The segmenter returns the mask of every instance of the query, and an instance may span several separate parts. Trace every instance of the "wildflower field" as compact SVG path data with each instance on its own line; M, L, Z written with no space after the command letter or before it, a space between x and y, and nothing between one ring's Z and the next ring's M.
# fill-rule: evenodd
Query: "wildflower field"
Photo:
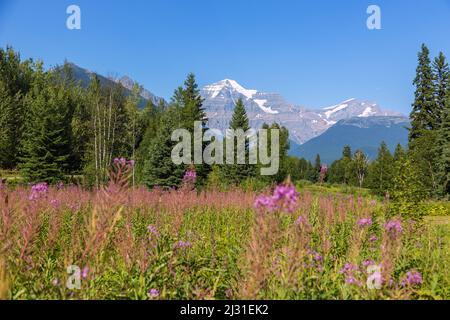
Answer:
M209 190L198 192L188 185L178 190L129 188L119 169L108 186L100 190L92 191L72 186L38 184L30 187L0 188L0 298L9 299L450 299L450 230L446 220L427 219L415 222L388 215L388 204L366 197L333 193L312 193L287 183L268 189L261 194L236 189L228 191ZM71 288L66 284L74 274L68 271L72 265L79 268L80 288Z

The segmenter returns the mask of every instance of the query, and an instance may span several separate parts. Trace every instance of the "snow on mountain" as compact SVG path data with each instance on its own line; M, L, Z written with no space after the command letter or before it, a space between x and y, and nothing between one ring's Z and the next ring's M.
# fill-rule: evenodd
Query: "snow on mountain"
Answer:
M289 130L291 140L298 144L302 144L320 135L340 121L353 118L364 118L374 116L402 116L397 112L382 110L377 104L352 98L335 105L318 110L309 109L287 102L281 95L274 93L268 93L247 89L234 80L225 79L204 87L201 91L201 95L205 99L204 104L210 127L215 129L224 130L228 128L237 100L242 98L252 127L258 130L264 122L270 124L276 122L284 126Z

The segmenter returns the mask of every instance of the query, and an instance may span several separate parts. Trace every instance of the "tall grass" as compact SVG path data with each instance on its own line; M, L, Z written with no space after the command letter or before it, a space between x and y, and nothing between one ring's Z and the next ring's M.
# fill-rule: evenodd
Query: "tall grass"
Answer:
M199 193L189 188L178 190L148 190L144 188L128 188L126 167L123 172L113 171L110 184L101 190L89 191L75 186L40 188L19 187L12 190L0 187L0 299L293 299L442 299L450 297L450 275L447 267L450 261L449 239L447 227L385 218L386 205L364 197L348 195L303 192L295 196L295 202L286 205L287 198L277 198L279 206L254 209L254 203L258 195L251 191L233 190L222 192L213 189ZM70 289L65 285L71 276L66 270L71 264L80 267L81 289ZM380 282L379 289L369 289L367 280ZM267 190L266 196L271 198L273 190ZM378 266L379 273L370 270Z

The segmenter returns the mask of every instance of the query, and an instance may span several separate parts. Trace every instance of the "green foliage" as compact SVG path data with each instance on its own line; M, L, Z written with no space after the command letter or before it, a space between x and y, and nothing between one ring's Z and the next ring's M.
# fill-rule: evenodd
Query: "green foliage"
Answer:
M441 113L442 118L441 122L440 127L437 132L436 154L437 154L437 175L438 189L438 195L445 197L450 197L450 85L447 89L447 95L446 102L443 109Z
M394 215L400 215L406 218L410 218L419 219L423 217L423 212L419 209L424 198L426 191L417 168L412 161L410 157L406 156L398 160L395 165L395 170L396 174L393 180L392 188L390 195L392 200L391 209L391 213Z
M42 72L42 65L38 65L38 68L35 74L30 91L24 100L28 110L25 127L22 162L20 166L22 174L28 181L37 182L43 181L50 182L56 182L64 179L64 175L69 166L69 161L71 153L71 123L73 112L73 103L70 96L62 85L55 83L51 74Z
M389 150L385 142L383 142L379 149L377 158L369 165L368 174L367 179L366 186L373 190L374 193L381 196L384 196L388 190L392 189L392 183L394 172L394 159Z
M231 144L233 147L234 155L233 164L228 164L226 163L220 166L219 165L221 178L228 184L233 185L239 185L248 178L255 177L257 168L255 164L249 164L250 148L250 144L249 139L246 139L244 145L244 156L245 164L238 164L238 138L235 136L231 137L227 136L224 142L227 146ZM236 104L229 128L237 132L237 130L242 130L242 133L246 134L250 128L249 122L243 101L239 99ZM226 151L225 153L225 159L226 161Z
M153 138L149 147L147 157L144 161L144 165L143 172L145 184L150 188L157 187L178 187L181 183L185 170L185 166L181 165L175 165L171 159L172 149L175 147L176 143L171 140L172 134L174 130L179 128L180 113L178 108L172 107L162 115L156 136Z
M26 61L22 62L19 54L15 52L12 48L9 47L4 50L0 47L0 168L13 169L17 166L19 159L24 127L25 116L27 112L24 102L24 97L29 91L34 66L31 61Z
M329 182L333 183L344 184L349 184L352 180L353 173L352 162L352 152L350 146L345 146L343 152L342 158L336 161L330 166L329 171Z

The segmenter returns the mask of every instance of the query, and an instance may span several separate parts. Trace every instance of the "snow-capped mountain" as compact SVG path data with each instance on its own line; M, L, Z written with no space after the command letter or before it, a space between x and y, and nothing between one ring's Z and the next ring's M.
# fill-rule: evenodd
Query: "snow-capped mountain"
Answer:
M337 105L318 110L310 109L287 102L281 95L274 93L266 93L251 89L247 89L234 80L226 79L204 87L201 91L201 95L205 99L204 105L209 121L209 127L222 130L227 129L237 100L242 98L251 124L254 129L260 128L263 123L271 123L276 122L289 129L291 141L302 144L320 135L339 121L356 117L364 118L374 116L399 116L399 113L383 110L377 104L365 101L360 101L356 99L350 99Z
M345 119L349 119L355 117L364 118L376 116L400 116L402 114L391 111L386 110L382 110L380 106L375 103L364 101L360 101L354 98L352 98L341 103L337 105L325 108L319 111L319 115L328 122L333 125L339 121Z

